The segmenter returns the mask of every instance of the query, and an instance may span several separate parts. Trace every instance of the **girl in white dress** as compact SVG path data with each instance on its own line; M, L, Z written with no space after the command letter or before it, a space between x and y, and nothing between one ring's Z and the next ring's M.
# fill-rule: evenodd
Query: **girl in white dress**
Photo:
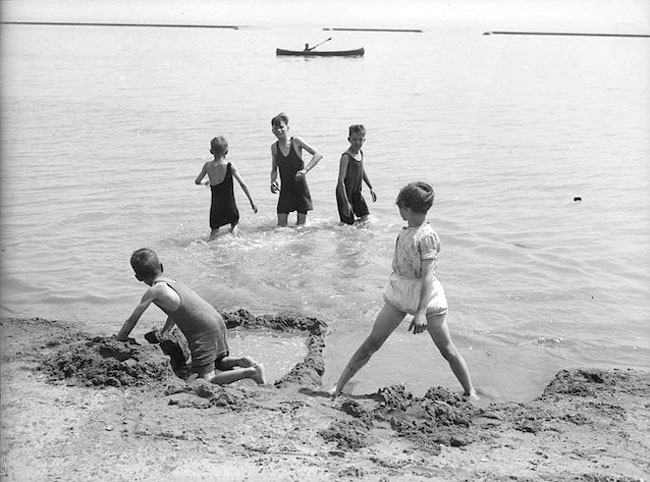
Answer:
M415 335L427 331L441 354L447 361L464 390L463 396L477 398L466 363L451 339L446 319L447 309L447 302L443 288L435 275L435 271L440 250L440 241L438 235L426 220L427 213L433 204L434 192L430 184L423 182L413 182L401 189L396 201L401 216L408 224L399 234L396 243L391 275L384 291L384 305L377 317L371 332L351 358L335 386L330 392L333 397L340 395L345 385L370 359L408 314L413 315L409 328Z

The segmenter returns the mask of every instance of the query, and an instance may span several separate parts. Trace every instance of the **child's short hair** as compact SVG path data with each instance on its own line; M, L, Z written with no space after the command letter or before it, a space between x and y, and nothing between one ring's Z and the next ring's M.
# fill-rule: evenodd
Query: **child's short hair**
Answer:
M228 143L226 139L222 136L217 136L212 139L210 145L211 146L210 151L213 155L220 157L226 155L228 151Z
M396 200L396 204L400 207L407 207L418 213L427 213L434 201L434 191L432 186L425 182L419 181L417 182L411 182L401 189Z
M141 279L150 279L154 278L161 273L161 264L157 255L153 250L146 248L142 248L134 251L130 259L130 263L137 277Z
M285 113L281 112L275 116L271 119L271 124L273 127L278 126L283 122L287 125L289 124L289 118Z
M354 124L349 126L349 136L350 136L354 133L359 133L365 137L366 133L366 130L364 125L360 124Z

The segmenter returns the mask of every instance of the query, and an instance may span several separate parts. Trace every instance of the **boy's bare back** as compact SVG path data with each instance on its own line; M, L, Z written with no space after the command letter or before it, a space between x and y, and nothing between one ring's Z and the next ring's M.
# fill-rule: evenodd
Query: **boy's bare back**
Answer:
M223 159L219 159L206 162L203 169L208 176L210 185L217 185L221 183L225 179L226 175L227 167L227 163Z

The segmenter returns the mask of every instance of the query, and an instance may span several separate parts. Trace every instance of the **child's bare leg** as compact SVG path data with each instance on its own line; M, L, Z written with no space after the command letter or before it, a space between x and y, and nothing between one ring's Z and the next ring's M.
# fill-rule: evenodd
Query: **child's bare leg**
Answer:
M217 368L223 371L232 369L236 367L246 368L250 367L254 367L260 364L250 357L246 356L240 357L228 356L221 359L218 364Z
M372 356L383 344L390 335L399 325L404 318L406 314L386 302L377 317L370 334L364 341L351 358L346 367L340 376L335 388L330 391L331 396L335 396L339 395L344 387L355 374L369 361Z
M277 213L278 222L278 226L282 227L286 227L288 222L288 213Z
M223 371L216 369L209 374L203 377L212 383L222 385L233 383L233 382L248 378L252 379L259 384L265 384L266 382L264 374L264 368L261 364L254 367L238 368Z
M297 216L297 225L302 225L306 224L307 217L307 213L298 213Z
M441 354L449 364L452 371L460 383L464 390L464 395L473 398L477 398L476 392L471 381L470 374L464 359L452 341L446 320L446 315L427 315L428 322L427 329L436 346L439 350Z
M246 356L240 357L234 357L228 356L221 359L216 365L216 369L215 373L220 373L218 372L226 373L234 371L248 370L249 375L248 377L253 379L259 384L266 384L265 374L265 370L263 365L257 362L250 357ZM250 370L254 370L254 372L250 372Z
M235 235L239 234L239 229L237 224L231 224L230 234L231 233Z

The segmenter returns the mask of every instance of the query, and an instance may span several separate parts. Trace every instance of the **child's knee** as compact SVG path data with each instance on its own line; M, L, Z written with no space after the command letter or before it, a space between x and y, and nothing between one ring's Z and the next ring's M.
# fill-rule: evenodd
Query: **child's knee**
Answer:
M440 353L446 361L451 362L459 358L459 353L457 349L453 343L450 341L447 343L437 345Z
M239 365L242 367L253 367L257 365L257 363L252 357L248 356L242 356L239 360Z

